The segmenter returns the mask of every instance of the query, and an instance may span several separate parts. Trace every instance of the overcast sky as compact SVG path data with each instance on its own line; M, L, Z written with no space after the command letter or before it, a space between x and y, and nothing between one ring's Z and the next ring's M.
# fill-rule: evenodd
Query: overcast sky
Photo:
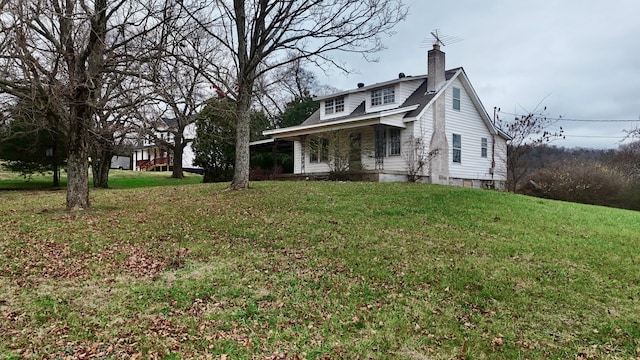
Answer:
M404 0L410 7L407 20L396 27L396 35L383 39L388 49L378 54L379 62L370 64L358 56L346 57L336 54L358 72L347 76L335 73L322 80L339 89L345 90L355 88L358 82L369 84L394 79L400 71L410 75L426 74L426 52L431 48L432 40L430 32L438 28L441 34L463 39L442 48L446 55L446 69L462 66L488 112L491 116L495 107L501 107L503 118L512 113L532 112L541 101L540 111L546 105L548 117L584 120L639 120L630 122L602 122L564 121L557 124L565 129L566 140L557 140L554 145L569 147L616 148L624 136L623 131L640 125L640 3L636 0L540 0L536 1L486 0L482 1L460 0L455 2L416 0Z

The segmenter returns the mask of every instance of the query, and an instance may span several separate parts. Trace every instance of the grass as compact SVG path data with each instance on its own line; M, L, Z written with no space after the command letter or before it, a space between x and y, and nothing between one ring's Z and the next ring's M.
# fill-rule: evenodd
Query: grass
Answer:
M550 201L496 192L413 184L333 183L325 182L255 182L252 189L242 192L223 191L227 184L206 184L92 191L92 209L83 213L62 212L63 193L1 192L0 219L0 358L119 358L134 357L172 359L206 358L223 359L475 359L479 358L510 359L634 359L640 356L640 253L640 214L630 211Z
M124 170L110 170L109 175L109 187L113 189L118 189L148 187L192 184L196 184L202 182L202 176L188 173L185 173L185 179L177 179L171 178L171 172L143 172ZM0 191L5 190L58 190L52 187L52 174L35 174L30 178L26 179L18 174L7 172L0 172ZM60 184L62 188L66 187L66 174L63 170L61 174ZM90 173L90 187L94 183Z

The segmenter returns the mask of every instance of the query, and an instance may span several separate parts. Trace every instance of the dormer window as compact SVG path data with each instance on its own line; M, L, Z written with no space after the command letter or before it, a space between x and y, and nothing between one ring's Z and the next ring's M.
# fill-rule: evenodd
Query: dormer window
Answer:
M328 114L326 115L342 112L344 111L344 97L340 97L332 99L326 100L325 101L325 114Z
M395 103L395 91L394 87L388 87L380 89L373 90L371 94L371 105L373 106L390 104Z

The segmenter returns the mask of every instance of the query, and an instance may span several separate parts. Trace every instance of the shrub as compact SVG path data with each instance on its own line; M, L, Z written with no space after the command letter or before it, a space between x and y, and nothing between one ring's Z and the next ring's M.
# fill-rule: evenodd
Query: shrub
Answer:
M563 160L533 174L530 178L532 186L528 187L524 192L529 194L552 199L589 204L617 207L623 206L623 192L629 185L626 177L616 169L599 162L575 161Z

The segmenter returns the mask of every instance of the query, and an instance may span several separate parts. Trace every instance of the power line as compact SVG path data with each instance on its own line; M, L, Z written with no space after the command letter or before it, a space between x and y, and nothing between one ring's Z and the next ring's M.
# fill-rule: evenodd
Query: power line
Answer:
M559 118L553 118L547 117L547 119L560 121L577 122L640 122L640 119L633 120L625 119L581 119Z
M560 117L554 118L556 117L552 117L542 116L549 120L563 121L572 122L640 122L640 119L586 119L566 118ZM523 117L528 115L519 114L504 112L500 111L499 113L512 116Z
M626 137L624 136L609 136L589 135L570 135L564 134L563 136L567 137L578 138L591 138L610 139L618 139L622 140Z

